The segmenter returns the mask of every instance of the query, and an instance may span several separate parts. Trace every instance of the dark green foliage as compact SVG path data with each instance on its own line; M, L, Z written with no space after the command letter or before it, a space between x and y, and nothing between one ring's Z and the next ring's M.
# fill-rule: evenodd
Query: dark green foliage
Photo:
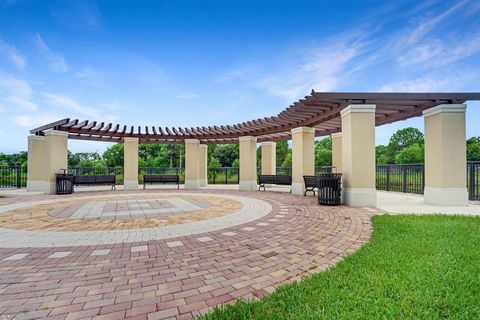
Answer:
M234 160L239 158L239 145L237 144L229 144L227 145L217 145L213 154L214 157L218 159L222 167L231 167Z
M28 156L27 152L23 151L21 151L21 152L13 154L8 154L0 153L0 165L11 166L26 166L27 164L27 160Z
M276 160L277 166L281 166L286 158L288 153L291 151L287 141L278 141L276 144Z
M423 163L424 161L424 148L423 144L414 144L404 148L399 152L396 154L395 159L395 163L398 164L414 164Z
M103 158L107 166L112 167L122 167L124 164L124 147L123 143L119 143L113 145L106 150L103 154Z
M470 161L480 161L480 137L473 137L467 140L467 160Z
M391 164L396 163L396 157L399 152L403 149L415 144L422 145L423 147L424 141L424 137L422 132L415 128L409 127L410 128L401 129L394 133L391 138L389 143L386 148L381 150L382 152L382 157L378 157L377 164ZM377 157L379 151L377 146Z

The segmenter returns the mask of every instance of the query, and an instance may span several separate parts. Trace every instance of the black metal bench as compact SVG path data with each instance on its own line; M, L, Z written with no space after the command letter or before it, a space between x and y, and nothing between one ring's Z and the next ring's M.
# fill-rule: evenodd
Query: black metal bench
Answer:
M80 175L75 175L74 178L74 185L110 185L112 186L112 190L116 190L115 175L84 175L78 176Z
M259 175L258 178L259 187L258 190L259 190L259 192L262 187L264 192L266 190L265 186L266 184L279 185L286 185L291 186L292 184L292 177L289 175ZM290 191L291 193L291 188Z
M307 192L313 192L314 197L316 195L315 188L318 188L318 176L303 176L304 180L305 187L304 196L306 196Z
M177 189L179 189L180 179L179 180L179 175L167 175L151 174L147 174L149 175L144 175L143 180L144 182L143 189L146 189L146 183L151 183L149 184L156 183L164 183L162 184L169 183L176 183L177 185Z

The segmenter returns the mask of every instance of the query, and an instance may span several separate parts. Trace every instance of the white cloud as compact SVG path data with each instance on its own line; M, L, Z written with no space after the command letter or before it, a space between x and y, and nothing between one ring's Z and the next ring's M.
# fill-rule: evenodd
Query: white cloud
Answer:
M462 72L460 71L455 73L451 72L447 72L443 73L426 75L412 80L402 80L388 83L383 85L378 91L383 92L430 92L453 91L460 89L467 83L478 77L478 73L472 72Z
M447 18L453 14L470 1L468 0L463 0L454 5L447 10L439 14L434 15L434 17L429 19L425 19L419 23L414 29L407 33L407 35L403 44L409 45L413 45L417 43L422 40L443 21Z
M93 119L101 119L100 113L94 108L89 106L84 105L76 101L69 96L61 95L50 93L43 93L43 97L45 98L47 102L54 106L62 109L66 109L75 113L87 116Z
M34 115L19 115L12 117L13 122L22 127L25 128L31 129L49 123L56 121L62 118L61 117L61 116L55 113L38 113Z
M79 115L88 117L89 120L99 120L112 121L110 122L116 121L119 117L109 114L104 114L97 108L83 104L79 102L68 96L51 93L43 93L43 97L45 98L46 102L55 107L62 109L62 113L64 114L68 111L67 115L71 118Z
M343 85L349 77L363 68L366 64L370 63L370 58L365 58L362 62L354 63L356 59L364 53L362 40L351 36L346 38L338 37L336 42L313 45L301 51L283 53L282 57L269 62L272 64L247 63L218 78L219 83L235 80L241 80L251 86L265 90L269 94L276 96L284 97L287 101L291 101L307 94L313 89L317 91L331 91Z
M0 104L2 105L3 109L7 109L11 111L16 110L19 108L24 110L31 111L37 110L38 106L31 100L33 92L28 82L24 80L13 77L8 75L4 75L0 74Z
M34 38L36 44L44 58L48 63L51 69L55 72L63 73L68 71L69 67L63 55L51 49L50 48L39 34L37 33Z
M26 60L24 56L15 48L7 44L0 40L0 52L4 55L14 64L16 68L20 70L24 70L26 66Z

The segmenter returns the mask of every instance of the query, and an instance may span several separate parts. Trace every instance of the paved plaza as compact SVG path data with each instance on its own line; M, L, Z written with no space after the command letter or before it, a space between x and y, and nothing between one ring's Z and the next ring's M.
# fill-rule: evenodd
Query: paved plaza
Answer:
M318 206L314 197L295 196L284 192L242 192L230 190L206 190L191 192L184 190L150 190L134 192L79 192L69 196L19 195L0 199L0 314L6 319L117 319L121 318L142 319L193 318L217 305L234 302L237 298L255 299L272 292L276 287L330 267L346 255L356 250L369 239L371 232L370 218L377 210L369 208L335 207Z

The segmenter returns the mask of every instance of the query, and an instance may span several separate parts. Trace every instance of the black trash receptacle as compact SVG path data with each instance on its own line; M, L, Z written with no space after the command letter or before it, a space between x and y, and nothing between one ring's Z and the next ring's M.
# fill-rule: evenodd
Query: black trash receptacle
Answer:
M319 175L317 180L318 190L318 203L322 205L341 205L341 190L342 192L341 183L341 179L342 173L325 173Z
M74 180L74 175L72 174L63 173L59 174L56 174L56 194L70 194L73 192Z

